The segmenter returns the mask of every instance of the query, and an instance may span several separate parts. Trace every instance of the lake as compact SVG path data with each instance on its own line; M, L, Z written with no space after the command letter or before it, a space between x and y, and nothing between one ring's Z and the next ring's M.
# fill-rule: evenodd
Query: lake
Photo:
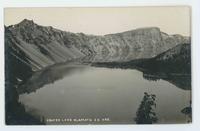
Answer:
M191 92L190 87L183 89L179 87L171 81L157 78L153 80L145 78L143 72L133 69L122 69L99 67L93 67L88 65L72 64L61 64L63 65L54 66L39 72L36 72L23 86L19 87L18 92L20 93L18 101L24 105L27 112L37 118L44 120L46 124L132 124L136 123L135 118L138 117L137 113L140 106L144 103L143 99L146 94L155 96L155 106L151 106L157 119L156 123L185 123L192 120L190 115L181 112L183 109L190 106L191 96Z

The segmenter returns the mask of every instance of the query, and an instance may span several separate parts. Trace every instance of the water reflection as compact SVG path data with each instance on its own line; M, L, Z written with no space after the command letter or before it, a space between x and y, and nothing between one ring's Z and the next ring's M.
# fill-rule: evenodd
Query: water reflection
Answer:
M34 115L42 116L46 118L59 118L63 119L68 118L102 118L107 117L111 120L110 123L134 123L133 117L135 118L135 122L139 124L157 123L171 123L169 122L182 123L186 121L185 116L180 111L182 108L187 106L187 102L189 98L188 92L190 91L177 88L174 85L159 79L165 79L168 77L163 73L162 75L146 73L145 74L140 71L132 69L118 69L100 68L74 64L68 64L66 65L60 65L46 69L41 72L38 72L31 77L22 88L18 88L18 92L25 93L20 95L19 101L25 105L28 111ZM37 112L32 112L31 110L35 110ZM57 123L49 123L52 124L59 124ZM148 92L143 95L144 92ZM170 98L167 101L166 98ZM34 91L37 92L30 93Z
M147 72L143 72L143 78L147 79L145 80L153 81L157 81L161 79L162 79L169 82L179 88L185 90L191 90L191 75L187 74L169 74L162 72L164 73L155 73Z
M31 78L18 88L18 92L19 94L35 92L38 89L42 87L47 84L53 84L55 81L60 80L69 75L75 72L79 72L84 70L87 68L83 65L78 65L80 64L73 65L69 63L68 64L64 63L66 64L59 64L55 66L47 68L41 71L34 73L31 77Z
M52 85L55 81L63 79L65 76L75 73L73 72L78 72L86 70L89 67L85 65L76 64L72 63L65 63L63 64L58 64L52 67L47 68L41 71L34 73L31 77L31 78L21 85L20 86L17 90L19 94L35 92L38 89L44 86L44 85L52 83ZM173 74L167 74L163 72L161 73L154 73L147 71L140 70L142 73L143 71L143 78L150 81L157 81L161 79L162 79L169 82L179 88L185 90L191 90L191 77L190 75L178 74L179 75Z
M152 94L148 94L147 92L144 92L144 96L138 109L136 113L135 123L136 122L138 124L152 124L157 122L158 120L157 115L156 117L155 107L156 109L156 104L155 99L156 101L156 95Z
M132 64L131 65L124 63L126 64L114 62L106 63L107 62L103 63L103 62L101 63L96 63L92 64L92 66L99 67L115 68L126 69L134 69L142 72L143 74L143 78L150 81L157 81L161 79L169 82L179 88L185 90L191 90L191 73L188 73L190 74L184 72L172 73L169 72L164 70L155 72L155 66L151 71L151 68L145 68ZM167 68L167 64L166 67L164 68Z

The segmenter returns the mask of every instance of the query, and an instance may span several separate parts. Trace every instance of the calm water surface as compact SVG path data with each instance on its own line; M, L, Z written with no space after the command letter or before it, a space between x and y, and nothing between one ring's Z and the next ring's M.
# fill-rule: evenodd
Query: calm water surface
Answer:
M30 88L31 90L27 93L29 91L24 92L20 95L19 100L25 107L27 112L37 117L43 118L46 122L48 124L80 124L89 123L94 124L111 123L117 124L118 123L135 123L134 118L144 96L144 92L155 95L156 99L155 101L156 105L155 112L158 119L157 123L185 123L188 121L189 117L181 112L181 110L190 105L190 90L184 90L175 86L167 81L160 79L156 81L151 81L144 78L142 72L132 69L120 69L102 68L77 65L67 65L63 67L53 68L48 71L37 74L30 79L26 86L26 89ZM56 123L55 119L61 119L66 121L57 121ZM95 119L100 119L100 122L94 122ZM81 121L70 121L70 119L75 119ZM48 119L54 120L55 121L46 121ZM92 121L88 122L87 119L92 119ZM34 87L35 91L32 91Z

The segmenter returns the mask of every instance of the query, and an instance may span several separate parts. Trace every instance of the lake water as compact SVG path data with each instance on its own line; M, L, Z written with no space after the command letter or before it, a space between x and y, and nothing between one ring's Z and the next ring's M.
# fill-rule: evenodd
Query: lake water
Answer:
M94 67L83 65L63 65L61 66L57 66L44 71L38 72L32 76L32 78L26 83L24 87L21 87L21 93L18 100L25 106L26 111L36 117L44 119L47 124L119 124L117 123L126 124L135 123L136 113L142 102L145 92L156 96L155 100L156 106L154 110L158 119L157 123L185 123L192 118L180 111L184 108L190 106L191 94L190 96L191 91L182 89L167 81L160 79L153 81L145 79L142 72L132 69L118 69Z

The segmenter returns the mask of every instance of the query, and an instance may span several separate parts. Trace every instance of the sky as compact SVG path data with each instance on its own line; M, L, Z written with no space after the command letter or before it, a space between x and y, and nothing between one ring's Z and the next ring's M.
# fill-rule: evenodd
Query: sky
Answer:
M21 8L4 8L4 22L5 26L17 24L25 18L31 20L40 25L46 26L50 26L66 31L75 32L73 33L82 32L87 34L102 35L121 32L131 30L138 28L149 27L158 27L164 32L170 34L180 34L186 36L190 36L191 32L190 26L191 22L190 19L191 15L190 8L186 6L181 6L162 7L156 7L95 7L65 7L67 8L62 7L56 8L49 7Z

